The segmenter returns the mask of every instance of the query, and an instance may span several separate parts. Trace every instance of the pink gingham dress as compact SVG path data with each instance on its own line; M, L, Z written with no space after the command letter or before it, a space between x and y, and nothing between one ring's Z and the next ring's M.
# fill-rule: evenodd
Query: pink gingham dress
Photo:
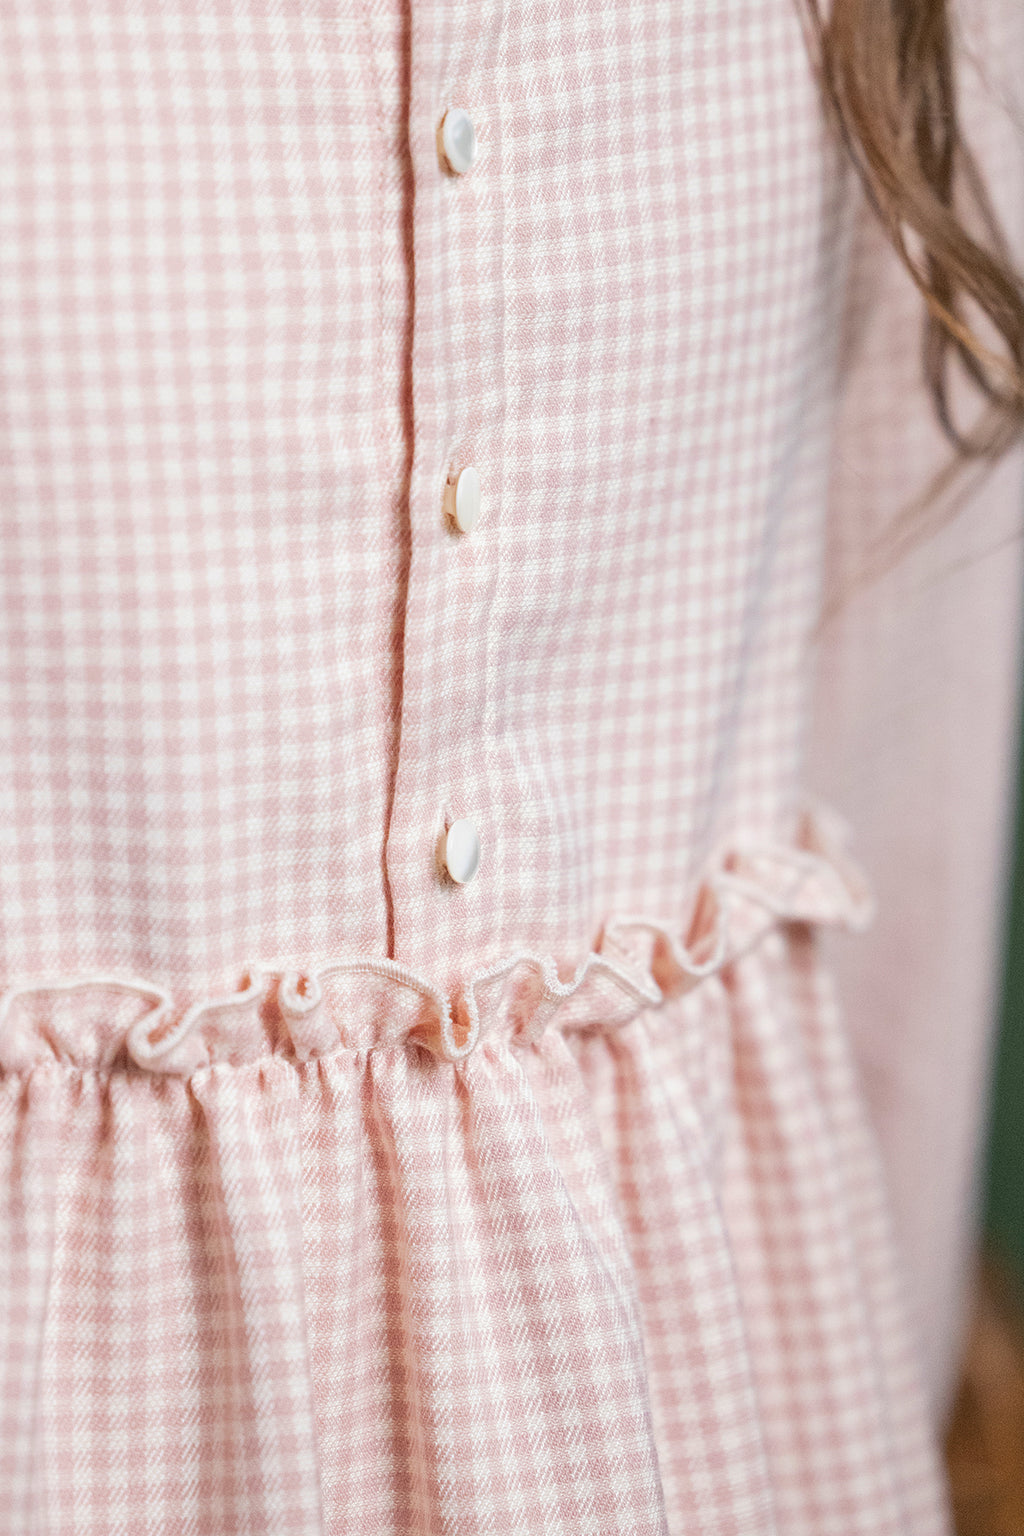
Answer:
M851 170L829 137L791 0L0 0L0 1531L5 1536L770 1536L939 1536L945 1501L870 1115L822 931L866 926L873 902L824 790L840 781L821 747L815 680L825 574L940 453L915 351L920 304L877 238ZM1019 228L1019 170L1004 104L976 111L1008 223ZM974 0L989 62L1022 57L1015 4ZM438 126L456 108L472 118L477 157L463 173L444 160ZM479 474L481 519L461 532L451 514L464 470ZM446 839L457 822L479 853L472 879L455 880ZM1021 489L1016 459L981 494L1008 508ZM996 762L997 720L977 752Z

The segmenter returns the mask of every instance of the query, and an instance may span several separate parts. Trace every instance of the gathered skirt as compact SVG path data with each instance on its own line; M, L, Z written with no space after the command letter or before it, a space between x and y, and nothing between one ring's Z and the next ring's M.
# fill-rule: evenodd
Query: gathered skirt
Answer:
M696 898L683 942L639 919L614 925L571 979L527 955L478 980L458 1009L392 962L347 961L308 979L251 973L237 995L202 1005L171 1025L158 991L108 977L6 995L0 1022L2 1202L1 1530L45 1536L189 1532L205 1535L517 1532L524 1536L778 1532L782 1536L942 1532L946 1514L902 1304L880 1173L818 936L821 922L859 923L865 898L810 824L802 851L724 858Z

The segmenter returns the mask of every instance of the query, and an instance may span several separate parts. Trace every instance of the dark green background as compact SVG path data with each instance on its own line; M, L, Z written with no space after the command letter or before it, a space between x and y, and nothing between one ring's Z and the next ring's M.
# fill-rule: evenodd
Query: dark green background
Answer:
M1014 858L1004 933L1004 978L1001 1031L994 1067L987 1170L986 1227L993 1246L1010 1262L1024 1288L1024 774L1019 769ZM1024 741L1019 762L1024 767Z

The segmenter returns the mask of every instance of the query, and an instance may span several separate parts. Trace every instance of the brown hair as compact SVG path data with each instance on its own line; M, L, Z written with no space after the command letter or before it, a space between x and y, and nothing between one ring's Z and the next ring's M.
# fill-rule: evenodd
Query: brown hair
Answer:
M934 491L970 459L994 460L1024 434L1024 289L976 163L960 131L954 76L954 55L948 0L832 0L827 18L819 0L800 0L809 28L813 59L828 115L844 143L881 225L925 301L923 369L938 418L956 456L929 491L903 521L913 543L927 522L926 505ZM954 361L961 365L984 399L982 414L968 431L952 421L949 372ZM964 316L971 305L1001 350L993 351Z

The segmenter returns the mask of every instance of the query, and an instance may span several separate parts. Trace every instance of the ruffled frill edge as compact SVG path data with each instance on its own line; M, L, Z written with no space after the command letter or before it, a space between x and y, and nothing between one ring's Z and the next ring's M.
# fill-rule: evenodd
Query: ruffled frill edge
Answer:
M196 1002L176 1018L173 997L148 982L106 975L17 985L0 996L0 1072L19 1073L54 1060L88 1071L133 1066L155 1074L187 1076L216 1063L245 1064L272 1053L299 1063L347 1049L356 1051L414 1041L444 1061L462 1061L487 1037L530 1043L551 1027L567 1031L615 1027L683 993L743 955L771 928L783 922L865 929L875 908L864 876L848 854L848 829L834 811L816 804L801 814L790 845L726 843L709 862L682 923L622 915L609 920L569 981L561 981L553 957L521 952L475 974L449 999L427 980L394 961L360 955L329 961L308 974L250 966L237 993Z

